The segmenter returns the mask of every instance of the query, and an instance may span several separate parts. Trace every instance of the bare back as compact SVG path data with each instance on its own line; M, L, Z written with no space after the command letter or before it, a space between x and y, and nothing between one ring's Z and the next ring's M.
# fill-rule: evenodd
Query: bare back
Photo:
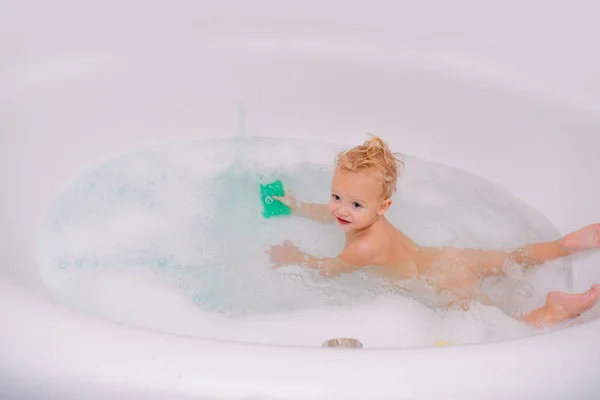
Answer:
M445 291L461 296L470 297L477 295L480 281L480 275L476 273L472 258L466 257L464 250L448 247L421 247L396 228L383 217L361 234L347 234L346 246L360 246L363 252L371 255L370 260L366 263L368 268L379 274L397 280L408 280L415 279L425 281L429 289L439 293Z

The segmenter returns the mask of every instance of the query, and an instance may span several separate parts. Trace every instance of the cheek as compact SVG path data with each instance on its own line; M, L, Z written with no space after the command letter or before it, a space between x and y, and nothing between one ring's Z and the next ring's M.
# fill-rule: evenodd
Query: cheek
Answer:
M330 200L329 205L329 209L330 213L333 213L336 208L336 206L334 202Z
M361 209L352 208L352 210L351 212L356 219L363 219L367 217L369 213L366 212L366 210L361 208Z
M355 209L353 212L357 218L364 219L371 219L376 213L377 212L370 209L368 210L364 209Z

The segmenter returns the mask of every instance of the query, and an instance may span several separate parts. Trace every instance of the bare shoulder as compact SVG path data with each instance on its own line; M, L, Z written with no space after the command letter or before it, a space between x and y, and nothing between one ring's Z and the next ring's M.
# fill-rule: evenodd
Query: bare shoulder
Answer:
M390 236L390 241L393 242L393 246L400 249L404 249L410 252L414 252L421 247L407 235L398 229L394 227L394 232Z
M348 243L340 255L340 259L345 263L357 266L366 266L375 264L377 260L377 256L380 252L381 245L371 236L365 236Z

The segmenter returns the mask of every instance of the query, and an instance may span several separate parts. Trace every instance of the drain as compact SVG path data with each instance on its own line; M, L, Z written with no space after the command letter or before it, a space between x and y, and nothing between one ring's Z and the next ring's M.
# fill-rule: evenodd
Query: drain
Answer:
M363 346L361 342L356 339L350 338L334 338L336 339L332 339L325 341L322 345L322 347L336 347L357 348L362 348Z

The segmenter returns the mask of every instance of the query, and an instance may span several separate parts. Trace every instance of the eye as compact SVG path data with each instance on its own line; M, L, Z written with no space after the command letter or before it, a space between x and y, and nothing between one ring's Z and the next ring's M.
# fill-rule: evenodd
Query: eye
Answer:
M340 199L340 197L338 195L334 194L332 194L332 198L337 201L341 200Z
M354 202L352 205L353 207L357 209L362 208L362 205L358 203Z

